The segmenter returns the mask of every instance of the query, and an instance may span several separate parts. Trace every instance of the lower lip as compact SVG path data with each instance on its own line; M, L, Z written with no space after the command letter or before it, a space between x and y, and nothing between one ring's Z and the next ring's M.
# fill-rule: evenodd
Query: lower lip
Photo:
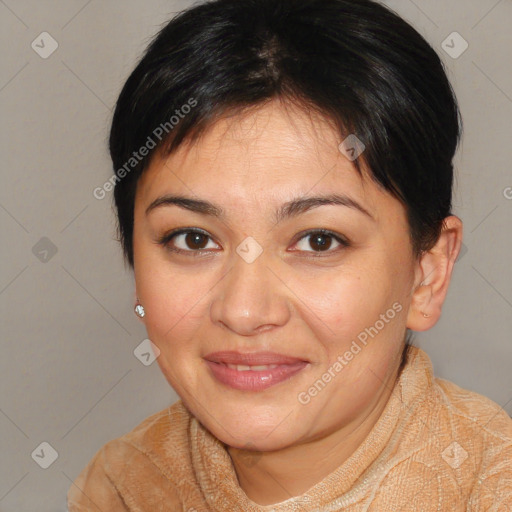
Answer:
M251 370L241 371L230 368L223 364L205 360L212 371L215 378L222 383L234 389L249 391L258 391L266 389L290 378L295 375L306 367L308 363L303 361L292 364L280 365L271 369L256 371Z

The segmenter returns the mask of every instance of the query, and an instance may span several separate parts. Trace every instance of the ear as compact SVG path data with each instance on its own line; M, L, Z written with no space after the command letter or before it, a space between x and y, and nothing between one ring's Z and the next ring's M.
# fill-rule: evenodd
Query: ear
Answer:
M445 217L441 234L436 244L419 258L415 272L415 283L407 319L407 328L416 331L426 331L435 325L441 316L441 312L451 279L453 267L458 256L461 247L463 231L462 221L456 216Z

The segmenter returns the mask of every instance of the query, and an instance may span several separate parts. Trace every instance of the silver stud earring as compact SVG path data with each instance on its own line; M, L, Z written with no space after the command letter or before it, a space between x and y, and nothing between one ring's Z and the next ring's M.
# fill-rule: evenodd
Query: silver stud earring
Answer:
M145 312L144 307L138 302L138 298L137 301L137 303L134 309L135 313L138 317L142 318L145 316Z

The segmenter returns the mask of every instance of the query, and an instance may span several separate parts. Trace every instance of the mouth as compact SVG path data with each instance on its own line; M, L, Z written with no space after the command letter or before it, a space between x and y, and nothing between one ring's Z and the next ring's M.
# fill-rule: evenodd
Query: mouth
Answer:
M300 372L309 365L309 361L298 358L270 352L243 353L232 351L209 353L204 359L210 370L213 377L222 384L234 389L249 391L261 391L291 378Z

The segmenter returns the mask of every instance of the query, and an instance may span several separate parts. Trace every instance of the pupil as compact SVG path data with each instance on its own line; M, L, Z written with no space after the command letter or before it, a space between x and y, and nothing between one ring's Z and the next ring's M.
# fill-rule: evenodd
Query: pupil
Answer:
M197 248L201 249L205 247L206 243L206 236L200 233L189 233L186 237L186 243L190 246L188 247L193 246L191 248ZM201 245L201 238L203 242Z
M320 250L327 249L328 249L331 245L329 241L325 241L331 237L329 235L319 234L313 238L313 242L312 246L313 248L317 249L318 247ZM318 244L316 248L314 246L314 244Z

